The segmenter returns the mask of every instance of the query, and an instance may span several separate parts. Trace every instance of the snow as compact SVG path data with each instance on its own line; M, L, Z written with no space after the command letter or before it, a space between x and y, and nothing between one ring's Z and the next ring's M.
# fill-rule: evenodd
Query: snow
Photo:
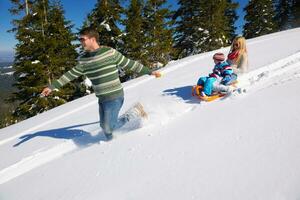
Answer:
M32 61L32 64L37 64L41 62L38 60L34 60L36 61Z
M19 76L19 78L22 78L27 76L29 74L25 73L21 73Z
M239 86L246 90L246 93L236 94L214 102L206 103L191 97L191 86L195 84L199 77L208 74L213 66L212 55L216 52L228 53L229 47L189 57L169 63L162 71L163 77L146 76L124 83L125 100L121 115L137 101L142 103L149 116L148 120L127 125L116 132L116 139L104 143L99 124L97 100L93 94L81 98L9 127L0 130L0 199L16 200L55 199L65 200L90 199L179 199L226 199L231 200L246 199L298 199L300 183L300 124L299 106L300 96L300 28L247 40L249 56L250 72L239 78Z
M11 66L5 66L1 68L3 69L12 69L13 68L12 64Z
M0 73L0 75L10 75L10 76L14 74L14 72L8 72L6 73Z
M110 32L111 30L110 25L106 23L106 20L103 21L103 23L102 21L100 25L104 26L106 30Z

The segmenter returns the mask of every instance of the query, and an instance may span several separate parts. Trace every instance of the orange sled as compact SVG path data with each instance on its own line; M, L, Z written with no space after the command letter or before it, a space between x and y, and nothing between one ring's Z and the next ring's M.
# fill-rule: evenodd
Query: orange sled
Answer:
M203 96L200 95L202 90L203 90L203 86L195 85L197 86L193 86L192 91L192 96L196 96L201 100L209 102L217 99L222 97L226 95L227 94L215 93L211 94L213 95L203 97Z
M203 86L197 85L195 86L193 86L192 91L192 96L196 96L201 100L208 102L215 100L222 97L226 96L226 94L224 94L216 92L209 96L204 96L206 97L201 96L201 91L203 90ZM232 85L232 86L236 87L237 81L236 81L230 85Z

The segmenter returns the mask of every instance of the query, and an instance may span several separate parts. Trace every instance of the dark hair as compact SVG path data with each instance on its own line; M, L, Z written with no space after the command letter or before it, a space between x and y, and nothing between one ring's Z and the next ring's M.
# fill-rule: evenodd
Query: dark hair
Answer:
M83 28L79 33L81 35L85 35L89 37L90 38L94 37L98 43L99 41L99 34L97 30L95 28L91 27L85 27L87 28Z

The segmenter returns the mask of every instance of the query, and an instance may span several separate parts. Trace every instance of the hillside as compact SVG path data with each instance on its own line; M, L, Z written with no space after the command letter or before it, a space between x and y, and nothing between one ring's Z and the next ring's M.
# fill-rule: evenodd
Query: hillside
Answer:
M0 130L0 199L18 200L53 199L65 200L128 199L141 199L145 200L162 199L208 199L213 200L226 199L231 200L250 199L298 199L300 184L300 128L299 124L300 100L300 28L247 40L249 56L250 72L239 78L239 84L247 93L233 95L215 102L205 103L191 97L191 86L195 84L200 76L208 74L213 66L212 56L216 51L197 55L169 63L162 71L163 77L156 79L147 75L125 83L125 102L121 113L125 112L131 105L138 101L142 103L149 115L149 120L127 125L116 132L117 138L109 142L104 142L99 124L97 100L94 95L86 96L14 125ZM217 50L227 54L230 48Z
M11 68L12 63L6 63L0 63L0 123L4 118L9 109L12 109L13 105L12 104L8 104L5 100L6 99L16 90L13 86L15 80L12 74L13 72L12 66Z

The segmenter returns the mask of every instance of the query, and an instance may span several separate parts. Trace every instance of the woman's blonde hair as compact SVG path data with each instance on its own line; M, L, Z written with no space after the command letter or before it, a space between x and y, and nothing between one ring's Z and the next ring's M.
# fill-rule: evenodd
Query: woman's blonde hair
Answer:
M236 60L238 63L240 59L243 54L247 53L246 42L245 38L242 36L238 36L236 37L235 37L231 45L230 52L230 53L236 50L240 51L239 52L238 56ZM237 48L234 47L237 45Z

